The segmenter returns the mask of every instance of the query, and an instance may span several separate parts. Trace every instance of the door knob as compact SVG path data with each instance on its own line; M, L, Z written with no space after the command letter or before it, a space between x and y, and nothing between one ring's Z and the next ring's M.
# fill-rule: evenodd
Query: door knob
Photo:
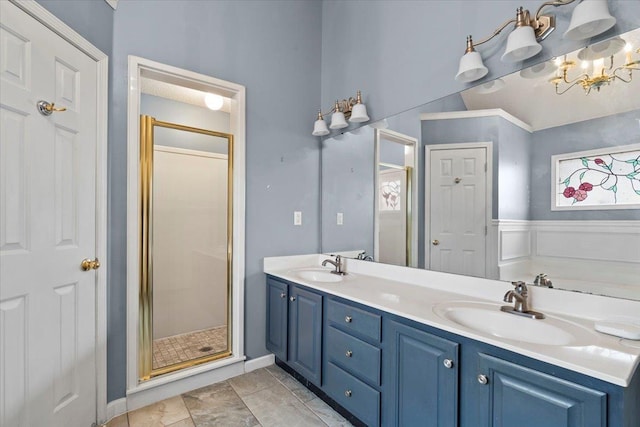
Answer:
M286 298L286 294L285 293L281 293L280 296L282 298Z
M446 367L444 368L451 369L453 366L453 361L450 359L444 359L443 364Z
M292 296L289 298L291 302L294 302L296 299L296 297L294 296Z
M93 260L86 258L81 263L81 268L83 271L96 270L100 267L100 263L98 259L99 258L97 258Z
M482 374L481 374L477 376L477 379L480 384L484 385L488 384L488 377Z
M432 241L432 245L436 246L440 244L439 240L436 239Z
M56 104L41 100L36 103L39 112L43 115L45 116L49 116L54 112L60 112L67 111L65 107L58 108L54 106Z
M456 183L457 184L461 182L461 178L457 177L454 179L455 184Z

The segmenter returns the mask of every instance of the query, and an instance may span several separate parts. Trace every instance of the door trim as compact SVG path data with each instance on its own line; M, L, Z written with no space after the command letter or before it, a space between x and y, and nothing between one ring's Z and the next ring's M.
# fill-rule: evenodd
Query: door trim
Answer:
M127 115L127 236L138 236L141 224L139 196L140 156L140 87L142 74L150 78L204 91L213 91L231 99L230 132L234 136L233 201L233 242L232 291L233 299L231 307L233 322L232 356L185 370L167 374L139 383L138 362L139 353L138 344L139 294L140 272L139 257L140 243L138 238L130 238L127 242L127 380L127 406L129 410L146 405L181 392L202 386L213 378L229 378L225 372L244 370L244 287L245 269L244 264L245 230L245 86L136 56L128 56L128 79L129 83Z
M96 250L95 255L101 262L103 268L96 270L96 340L95 344L96 366L96 379L97 421L106 420L107 410L107 275L108 258L107 254L107 156L108 102L108 56L93 45L74 30L34 0L8 0L34 18L47 28L57 34L73 46L95 61L97 66L97 100L96 111L97 115L96 132Z
M493 143L489 141L487 142L453 143L431 144L425 146L425 164L424 171L425 193L424 220L425 226L424 257L424 265L426 269L430 269L431 235L429 214L431 204L430 169L431 151L440 150L485 148L486 152L486 163L487 167L486 176L486 191L485 198L486 202L485 225L486 229L485 238L485 277L489 277L489 273L487 269L493 257L491 251L491 240L489 234L492 222L493 188Z
M411 166L411 205L407 206L407 210L410 214L411 221L407 224L407 228L412 230L411 237L407 242L411 249L410 252L409 267L418 267L418 226L419 222L418 213L418 174L419 169L418 148L419 148L418 139L389 129L376 129L374 135L374 164L375 168L374 181L374 212L377 212L379 204L379 181L378 172L380 161L380 144L382 139L384 139L413 148L413 163ZM374 259L379 260L379 219L377 213L374 216Z

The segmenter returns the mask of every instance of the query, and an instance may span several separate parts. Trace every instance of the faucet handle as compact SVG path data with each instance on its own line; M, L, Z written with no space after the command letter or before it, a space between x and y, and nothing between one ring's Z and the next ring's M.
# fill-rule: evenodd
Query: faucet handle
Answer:
M515 282L511 282L514 287L516 292L523 295L527 293L527 287L525 282L523 281L513 281Z

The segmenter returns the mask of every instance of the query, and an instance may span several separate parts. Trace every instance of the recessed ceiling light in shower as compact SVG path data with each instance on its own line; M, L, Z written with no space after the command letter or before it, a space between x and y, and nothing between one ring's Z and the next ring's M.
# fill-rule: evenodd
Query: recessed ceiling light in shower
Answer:
M221 109L223 105L224 101L222 96L216 94L208 93L207 93L204 100L207 107L212 110L216 111Z

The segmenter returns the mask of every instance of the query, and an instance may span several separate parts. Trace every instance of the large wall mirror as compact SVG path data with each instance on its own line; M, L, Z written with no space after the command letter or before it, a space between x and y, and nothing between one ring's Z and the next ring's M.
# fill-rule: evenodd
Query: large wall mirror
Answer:
M326 253L363 253L375 261L508 281L521 280L529 283L550 281L553 288L640 300L640 71L631 72L629 68L640 69L640 28L526 69L340 135L322 140L322 250ZM385 134L407 143L399 149L385 144ZM610 76L620 66L609 85L602 76Z

